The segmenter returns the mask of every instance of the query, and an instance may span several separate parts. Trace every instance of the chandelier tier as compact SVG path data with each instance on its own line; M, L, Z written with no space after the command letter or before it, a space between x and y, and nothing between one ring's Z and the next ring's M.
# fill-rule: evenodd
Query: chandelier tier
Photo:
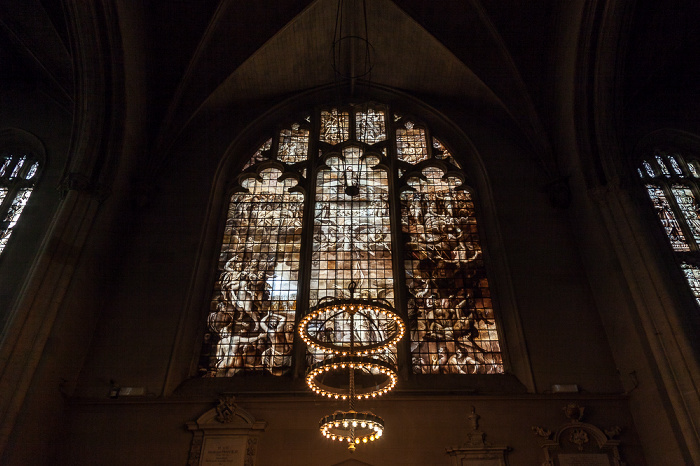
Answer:
M376 440L382 436L384 428L384 423L382 418L370 412L357 412L352 410L347 412L337 411L330 415L326 416L319 421L319 427L323 436L331 440L343 441L348 443L349 449L353 450L356 444L365 443Z
M400 316L396 313L388 302L377 299L346 299L324 298L319 305L305 316L299 324L301 338L307 345L315 350L338 355L368 355L382 353L388 348L395 345L405 334L405 325ZM348 321L353 319L362 323L359 327L352 330L356 333L352 348L349 341L336 341L328 335L329 330L328 325L348 325ZM354 281L349 286L351 295L354 294Z

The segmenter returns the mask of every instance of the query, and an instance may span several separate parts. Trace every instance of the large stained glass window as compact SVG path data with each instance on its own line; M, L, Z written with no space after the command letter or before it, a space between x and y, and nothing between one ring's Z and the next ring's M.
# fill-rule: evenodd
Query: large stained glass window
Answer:
M304 313L298 311L311 308L328 298L349 298L351 281L356 286L355 297L384 300L406 318L410 331L409 353L401 355L394 347L382 355L410 368L414 374L495 374L504 372L497 327L477 227L473 194L463 183L467 177L444 143L431 135L429 128L380 104L324 107L276 131L248 159L230 200L200 366L201 374L218 378L250 373L286 374L295 366L312 364L325 356L310 353L300 361L294 361L295 324ZM324 322L328 338L340 341L347 337L343 322ZM382 333L381 325L362 331Z
M39 162L27 155L3 154L0 159L0 254L5 249L19 219L32 193L39 169Z
M647 193L651 201L672 248L677 256L691 291L700 306L700 206L698 202L700 174L697 161L689 157L684 157L680 154L658 151L651 156L644 159L637 171L640 177L644 181Z

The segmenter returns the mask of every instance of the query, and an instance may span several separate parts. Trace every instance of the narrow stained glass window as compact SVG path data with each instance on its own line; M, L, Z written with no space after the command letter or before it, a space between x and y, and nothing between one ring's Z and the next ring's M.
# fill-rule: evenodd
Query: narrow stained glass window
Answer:
M455 185L462 184L457 180L443 180L443 173L434 167L423 171L426 180L414 178L408 181L413 190L402 193L402 229L409 239L405 264L407 276L406 284L409 294L408 311L411 324L411 353L414 372L426 374L445 373L503 373L503 365L488 285L476 225L473 202L468 191L454 189Z
M19 219L21 214L25 207L32 192L32 188L23 188L17 193L2 222L2 228L0 231L0 253L4 250L16 224Z
M385 170L371 168L372 159L360 160L362 153L358 147L345 148L343 153L345 160L334 158L328 161L330 168L320 172L317 181L314 226L314 249L312 260L310 291L310 301L312 306L317 304L319 299L326 297L344 297L351 278L358 282L358 292L365 298L381 298L393 301L393 286L388 197L388 178ZM359 184L359 195L353 197L346 195L343 189L347 181Z
M656 155L655 158L657 163L661 170L662 174L667 175L665 176L670 176L669 170L668 169L665 164L665 163L660 155Z
M654 176L655 178L655 173L651 165L647 160L643 161L643 165L648 175L649 176L653 178Z
M652 201L657 214L674 250L679 251L689 251L689 247L682 232L681 228L663 190L659 187L654 185L646 185L649 196Z
M683 172L678 162L674 156L668 156L668 159L675 174L681 177L684 176Z
M698 206L694 195L690 187L678 184L674 184L671 189L677 204L683 214L683 216L696 242L700 242L700 217L698 214Z
M289 178L281 182L279 170L270 169L262 172L259 179L249 178L241 184L248 192L232 195L219 263L219 274L208 320L210 345L209 364L209 375L230 376L237 373L263 370L279 376L288 371L291 365L302 225L303 195L289 191L297 182Z
M28 155L5 155L0 157L2 161L0 168L0 253L4 250L31 195L40 163Z

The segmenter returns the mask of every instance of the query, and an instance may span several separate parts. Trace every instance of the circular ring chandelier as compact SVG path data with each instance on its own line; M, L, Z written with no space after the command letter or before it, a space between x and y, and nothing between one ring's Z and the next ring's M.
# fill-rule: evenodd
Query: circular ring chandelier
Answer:
M374 299L340 299L326 298L303 318L299 324L299 332L301 337L306 344L315 350L338 355L360 355L365 356L382 352L394 345L402 338L406 330L404 322L387 302ZM353 330L357 336L352 343L346 339L339 342L328 336L329 325L334 326L338 324L347 326L350 316L362 323L358 326L353 325Z
M319 421L319 427L323 436L331 440L343 441L347 442L349 450L354 450L356 444L365 443L379 439L382 435L384 430L384 423L382 418L370 412L358 412L351 410L349 411L337 411L334 413L326 416Z
M336 356L312 365L307 372L306 379L307 385L316 393L330 398L347 400L351 395L358 399L367 399L382 395L393 389L397 381L397 376L393 363L374 358L361 356ZM354 371L353 387L351 391L349 371Z

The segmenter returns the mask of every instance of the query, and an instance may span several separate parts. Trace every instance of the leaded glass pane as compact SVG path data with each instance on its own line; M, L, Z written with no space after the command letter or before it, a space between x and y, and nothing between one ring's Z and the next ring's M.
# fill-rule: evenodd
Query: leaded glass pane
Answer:
M454 181L443 180L443 174L439 169L430 168L423 171L428 180L411 179L408 184L415 190L402 193L402 230L407 236L405 265L409 320L411 327L411 349L413 372L425 374L449 373L472 374L503 373L503 364L488 284L477 229L472 198L468 191L454 189Z
M643 174L641 170L642 169L637 168L637 171L641 179L642 178L643 178L644 175Z
M383 111L369 108L366 112L361 111L356 113L356 134L359 141L369 144L375 144L375 143L386 140L385 121L385 116Z
M669 171L660 155L656 155L655 158L657 163L661 170L662 174L666 176L670 176L670 175Z
M695 161L690 161L687 165L690 172L693 177L696 178L700 177L697 166L697 162Z
M19 173L26 160L26 156L22 156L17 163L14 168L10 176L10 180L19 176Z
M10 165L14 157L10 156L4 156L2 164L0 167L0 177L3 177L7 175L9 168Z
M691 231L696 242L700 243L700 218L698 210L698 206L694 195L690 187L678 184L674 184L671 189L677 204L684 216L686 223Z
M672 169L676 175L680 176L684 176L683 172L678 162L674 156L668 156L668 159L672 168Z
M423 129L415 126L412 123L408 122L405 129L400 128L396 130L397 155L399 160L413 164L421 162L428 158L428 153L426 144L425 133Z
M0 187L0 204L1 206L7 196L8 190L8 189L4 187Z
M272 143L272 139L268 139L256 152L250 160L246 164L243 168L244 170L264 160L268 160L269 156L267 151L269 151Z
M330 168L318 172L314 224L314 242L312 260L310 292L310 303L312 307L323 297L348 297L347 286L352 278L359 284L356 297L371 298L382 298L393 302L393 285L390 230L388 179L386 171L368 166L369 160L360 161L361 149L354 147L344 149L345 163L337 157L328 161ZM351 197L344 193L345 180L359 184L359 195Z
M690 251L689 247L674 213L670 206L665 194L661 188L655 185L646 185L649 196L652 201L657 214L673 248L676 251Z
M297 183L293 179L277 180L282 173L271 168L260 173L261 180L250 178L241 183L249 192L232 195L230 203L218 267L219 277L216 284L208 322L208 366L204 370L211 376L226 376L253 371L267 371L277 375L287 372L291 366L302 224L303 194L288 192Z
M689 285L696 299L696 301L700 306L700 268L696 266L686 263L682 263L681 267L685 275Z
M26 174L25 179L28 180L32 179L34 177L38 170L39 164L38 162L34 162L29 169Z
M651 165L648 161L644 160L642 163L648 175L653 178L656 176L654 171Z
M297 125L293 125L291 129L285 129L280 132L278 155L278 160L285 163L295 163L303 161L307 159L309 132L307 129L301 128Z
M310 306L316 306L322 298L350 298L348 287L352 279L357 283L356 298L384 299L393 305L394 293L390 231L388 176L385 170L371 168L377 162L371 158L361 160L362 152L358 147L350 147L343 150L344 161L339 158L328 159L329 168L319 172L317 181L310 291ZM344 343L348 336L349 320L337 318L315 332L327 334L331 341ZM364 335L370 331L383 332L383 326L389 323L377 321L360 324L357 328L367 328L358 338L368 338L372 341L372 335ZM345 193L345 184L353 184L359 188L359 194L352 197ZM395 349L391 348L379 356L395 360ZM324 357L321 353L309 354L311 363Z
M435 157L440 160L443 160L459 168L462 168L456 161L450 152L446 148L437 138L433 138L433 146L436 150L434 151Z
M27 203L28 200L32 192L32 188L25 188L19 190L12 202L12 203L5 216L2 223L2 228L0 231L0 252L3 251L20 216ZM3 197L7 194L6 190Z
M321 131L319 137L319 141L331 144L336 144L347 140L349 136L349 113L345 112L339 112L336 108L329 111L321 111Z

